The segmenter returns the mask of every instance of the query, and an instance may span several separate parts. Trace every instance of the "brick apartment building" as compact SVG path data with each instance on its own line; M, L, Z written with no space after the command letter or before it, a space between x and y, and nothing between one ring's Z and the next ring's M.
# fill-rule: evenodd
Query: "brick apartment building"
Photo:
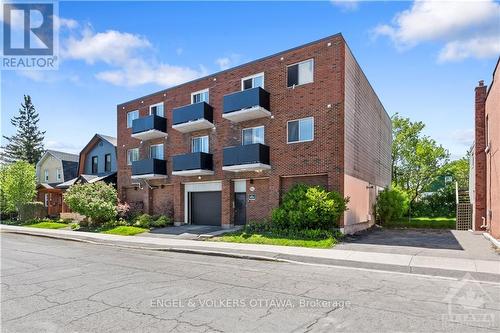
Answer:
M473 206L473 231L487 231L495 238L500 239L500 118L500 57L493 73L493 78L489 88L481 80L475 90L475 141L471 153L471 170L470 193Z
M266 219L273 208L278 206L282 195L295 183L320 185L350 197L349 209L340 223L346 233L366 228L374 223L373 204L378 190L389 185L391 180L391 122L384 108L352 54L340 33L332 36L260 59L124 103L117 106L118 140L118 190L122 200L151 214L167 214L173 216L175 223L207 224L228 227Z

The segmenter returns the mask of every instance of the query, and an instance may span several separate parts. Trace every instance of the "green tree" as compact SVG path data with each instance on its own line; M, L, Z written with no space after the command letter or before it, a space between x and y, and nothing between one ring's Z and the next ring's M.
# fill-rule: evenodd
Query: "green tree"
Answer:
M446 163L443 167L440 172L443 175L448 175L452 176L454 182L457 181L459 188L468 188L469 176L469 161L468 156L463 157L463 158ZM455 185L453 182L452 186L455 187Z
M17 130L15 135L9 137L5 136L4 137L8 142L3 153L3 159L8 162L12 162L21 160L32 164L36 164L42 156L44 149L43 143L45 131L41 131L38 126L39 119L39 115L34 106L29 95L24 95L24 102L19 110L19 115L12 118L11 123Z
M403 189L408 195L411 208L415 201L420 195L440 173L442 167L448 161L449 155L448 151L446 150L434 140L422 133L425 126L422 122L411 122L409 118L402 118L397 114L392 117L393 129L392 163L393 185Z
M18 211L21 206L22 205L32 201L36 194L36 174L34 166L24 161L18 161L7 166L2 166L2 175L0 180L5 202L1 202L5 205L5 212Z
M64 194L64 199L69 208L73 211L90 218L94 224L98 225L113 220L117 214L117 203L118 203L116 190L112 185L106 184L103 182L94 182L96 183L77 184L70 187Z

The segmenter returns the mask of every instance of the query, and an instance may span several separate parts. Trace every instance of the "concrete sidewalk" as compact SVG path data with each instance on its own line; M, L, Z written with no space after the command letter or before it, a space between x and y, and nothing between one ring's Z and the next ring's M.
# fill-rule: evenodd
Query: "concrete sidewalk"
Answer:
M415 254L402 254L331 249L320 249L265 245L216 242L134 236L124 236L72 231L68 230L57 230L1 225L0 231L4 233L14 233L68 240L85 242L102 245L157 250L224 256L249 259L305 263L371 269L429 275L462 278L468 272L475 280L500 282L500 260L488 260L464 258L438 257L426 256Z

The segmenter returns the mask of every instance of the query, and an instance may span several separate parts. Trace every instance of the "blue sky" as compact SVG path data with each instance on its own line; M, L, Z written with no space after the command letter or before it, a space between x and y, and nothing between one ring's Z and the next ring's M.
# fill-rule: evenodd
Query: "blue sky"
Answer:
M465 2L356 2L316 1L312 2L65 2L59 3L61 59L59 70L52 72L25 72L5 71L1 72L1 128L3 136L12 134L9 119L17 113L23 94L30 94L41 117L40 125L46 132L46 144L48 148L77 152L97 133L116 135L116 104L207 74L252 60L336 33L342 33L389 114L399 113L414 120L422 120L427 124L426 132L449 150L454 158L463 155L472 141L473 127L474 88L482 78L488 85L500 51L500 4L494 1L484 1L474 4Z

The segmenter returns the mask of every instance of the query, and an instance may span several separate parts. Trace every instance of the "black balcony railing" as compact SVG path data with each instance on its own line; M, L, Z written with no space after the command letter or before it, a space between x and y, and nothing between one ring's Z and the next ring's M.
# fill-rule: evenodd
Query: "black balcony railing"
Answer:
M223 113L229 113L252 107L259 106L269 111L270 95L267 91L260 87L254 88L237 92L224 96L223 101L224 104L223 109Z
M145 160L132 161L132 176L153 175L167 175L167 169L165 160L157 159L143 159Z
M138 118L133 120L132 125L132 134L136 134L152 130L155 130L166 133L167 131L167 123L165 118L160 116L154 115L149 115L149 116Z
M263 144L257 143L258 144L253 144L230 147L223 148L223 166L228 166L250 164L259 163L269 165L269 146Z
M213 170L213 161L212 154L201 152L191 153L180 155L173 156L173 171L202 170Z
M173 109L173 125L176 125L193 121L204 119L208 120L209 122L213 122L213 110L212 106L205 102L196 103Z

